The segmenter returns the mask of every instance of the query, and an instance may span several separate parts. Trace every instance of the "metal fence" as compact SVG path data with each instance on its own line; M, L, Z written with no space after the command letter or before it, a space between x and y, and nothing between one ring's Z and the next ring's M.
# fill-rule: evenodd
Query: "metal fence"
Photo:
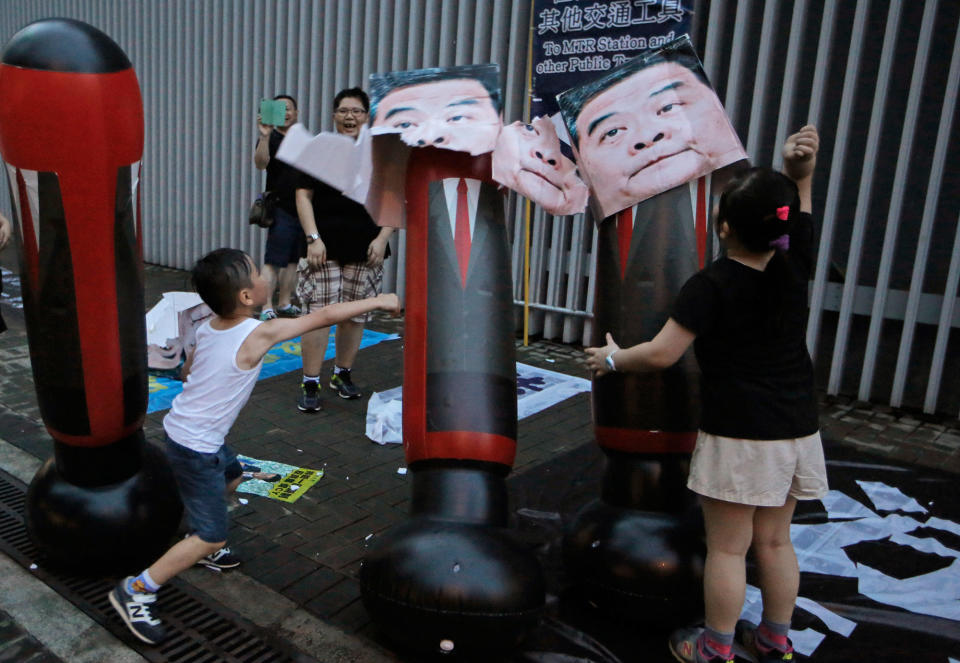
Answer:
M815 186L815 206L820 224L820 247L812 289L808 341L827 391L895 405L952 413L960 411L960 367L958 285L960 281L960 167L957 149L956 97L960 68L960 4L952 0L696 0L692 35L709 75L754 163L779 165L778 147L788 133L808 121L819 125L823 143ZM506 119L523 118L532 8L530 0L36 0L0 3L0 40L31 21L52 15L84 19L109 34L126 50L138 71L145 103L146 139L142 183L145 257L149 262L184 268L203 252L225 244L259 255L263 250L263 232L246 225L246 210L263 181L252 165L258 98L284 92L297 96L303 121L313 130L330 129L333 94L340 88L364 84L370 72L485 62L501 64ZM530 208L530 333L569 342L591 342L595 233L585 216L555 217ZM523 299L526 203L512 194L509 201L516 299ZM386 287L403 291L403 232L393 237L395 260L388 261ZM6 191L1 191L0 204L9 209Z

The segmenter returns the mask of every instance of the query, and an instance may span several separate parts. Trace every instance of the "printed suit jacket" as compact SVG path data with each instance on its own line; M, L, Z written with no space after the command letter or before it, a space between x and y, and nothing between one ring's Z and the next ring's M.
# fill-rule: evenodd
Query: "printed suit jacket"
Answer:
M503 199L493 184L482 182L476 212L466 282L463 286L442 181L431 181L429 186L428 283L427 310L427 370L426 403L427 431L460 430L495 434L515 440L517 423L514 330L510 259Z

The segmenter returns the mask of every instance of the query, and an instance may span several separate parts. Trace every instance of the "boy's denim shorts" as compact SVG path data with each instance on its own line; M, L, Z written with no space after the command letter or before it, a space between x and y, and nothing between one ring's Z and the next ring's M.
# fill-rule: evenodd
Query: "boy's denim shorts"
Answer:
M226 485L242 474L242 469L233 450L224 444L216 453L201 453L190 449L165 436L167 458L174 475L191 530L208 544L227 540L228 521L227 516Z

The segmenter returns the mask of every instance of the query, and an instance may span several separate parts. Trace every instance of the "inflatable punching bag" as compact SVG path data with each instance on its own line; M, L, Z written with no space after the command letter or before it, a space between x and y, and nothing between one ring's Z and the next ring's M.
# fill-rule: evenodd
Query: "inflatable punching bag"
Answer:
M592 396L595 436L607 459L601 498L585 506L565 529L564 556L568 572L590 600L605 609L649 623L671 625L687 622L702 614L702 524L693 493L686 488L690 453L695 443L698 420L698 370L691 350L678 363L661 373L608 373L594 378ZM701 266L707 242L705 178L666 192L604 220L599 227L594 345L603 346L608 331L622 348L652 339L666 322L679 289Z
M411 520L372 540L360 573L364 604L383 633L391 639L414 649L440 651L510 648L538 621L545 601L545 587L539 563L530 551L512 540L506 529L508 514L505 479L515 459L517 427L515 353L510 261L502 198L490 177L490 154L479 156L432 148L417 148L412 151L407 172L407 285L403 395L403 433L406 459L413 478Z
M143 144L143 109L137 79L127 55L106 35L85 23L64 18L33 22L14 35L5 48L0 67L0 153L6 166L16 220L23 298L30 353L41 416L54 441L55 454L35 475L27 495L26 525L33 540L53 561L91 571L108 568L117 572L144 567L165 549L178 524L182 506L162 455L144 442L142 427L147 405L146 343L137 187Z

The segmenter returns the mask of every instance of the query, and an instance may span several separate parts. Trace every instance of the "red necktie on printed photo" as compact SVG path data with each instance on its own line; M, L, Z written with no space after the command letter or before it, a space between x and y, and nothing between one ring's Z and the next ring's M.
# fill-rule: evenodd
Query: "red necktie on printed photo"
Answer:
M632 235L633 225L633 208L631 206L618 213L617 220L617 230L621 275L622 280L624 277L628 259Z
M707 187L705 175L698 180L696 190L697 190L696 211L695 226L696 244L698 252L699 262L699 266L702 270L705 264L705 258L707 234L707 214L706 193Z
M468 268L471 244L468 203L467 198L467 186L465 180L460 178L457 188L457 207L454 240L456 252L460 270L462 285L465 289Z

